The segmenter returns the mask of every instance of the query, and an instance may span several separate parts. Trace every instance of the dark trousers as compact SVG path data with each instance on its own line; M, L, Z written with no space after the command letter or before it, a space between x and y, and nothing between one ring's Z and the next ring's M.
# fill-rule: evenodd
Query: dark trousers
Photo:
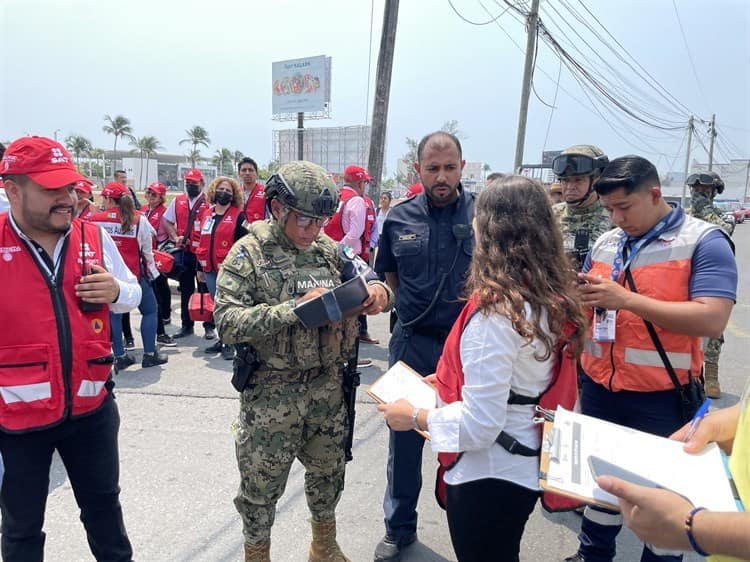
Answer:
M89 546L95 558L100 561L131 561L132 549L125 530L119 496L119 458L117 438L120 420L118 410L113 398L109 395L100 409L92 415L65 422L54 428L23 434L0 434L0 448L5 466L5 472L0 498L0 511L2 515L2 557L4 562L42 562L45 535L42 530L49 484L49 475L53 452L57 450L65 466L87 535Z
M457 485L447 485L446 490L446 503L448 523L453 547L459 562L518 562L521 538L528 518L535 506L540 493L510 482L493 478L488 478Z
M122 334L125 339L132 340L133 338L132 330L130 320L130 313L122 313Z
M600 385L584 374L582 378L581 397L581 410L584 414L639 430L666 437L682 426L682 412L676 391L642 392L624 391L612 392ZM580 544L579 551L587 562L612 562L616 552L616 538L622 526L620 514L589 505L585 510L579 537ZM658 555L644 545L641 562L678 562L682 560L682 555Z
M384 520L387 534L396 538L404 537L416 533L417 525L417 505L422 483L422 452L425 438L413 431L398 432L390 431L387 470L387 485L384 498ZM438 340L413 333L410 329L404 329L399 321L395 326L389 345L389 366L401 360L422 375L434 374L436 365L442 351L443 342Z
M189 329L193 329L194 323L190 318L188 307L190 298L196 289L196 266L197 264L195 255L189 252L185 251L183 257L183 262L184 268L182 273L179 278L179 289L181 297L181 324L183 328ZM201 293L207 293L208 289L205 283L198 282L198 291ZM211 323L205 322L203 324L204 328L212 328L215 326Z
M158 335L162 335L165 333L163 320L171 317L171 294L167 279L164 275L160 275L153 281L153 289L156 297L158 310L157 333Z

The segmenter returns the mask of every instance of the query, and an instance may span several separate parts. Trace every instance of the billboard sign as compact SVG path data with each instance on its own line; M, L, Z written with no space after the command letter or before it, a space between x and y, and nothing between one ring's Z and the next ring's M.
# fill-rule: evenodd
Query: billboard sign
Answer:
M272 63L272 111L273 115L304 112L317 112L324 111L330 100L331 57L323 55L312 57L276 62Z
M551 167L553 161L555 157L559 156L563 152L560 150L555 150L551 151L543 151L542 156L542 167Z

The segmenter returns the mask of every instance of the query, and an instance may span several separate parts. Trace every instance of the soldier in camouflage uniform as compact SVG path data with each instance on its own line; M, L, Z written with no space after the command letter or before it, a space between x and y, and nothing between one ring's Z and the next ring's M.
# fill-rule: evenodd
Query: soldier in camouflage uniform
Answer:
M686 209L686 213L700 219L720 226L731 236L734 230L734 224L723 221L721 211L712 206L714 197L724 191L724 182L716 172L710 171L692 174L688 177L686 184L691 188L691 207ZM720 352L724 341L723 336L719 338L707 338L704 348L704 367L705 389L707 396L711 398L721 398L721 391L718 374L718 365Z
M243 520L246 561L269 561L270 537L277 501L283 494L293 460L298 458L305 468L305 493L312 516L313 541L308 554L310 561L347 561L336 541L335 510L344 486L344 442L348 428L346 407L342 389L342 367L352 352L357 334L357 317L309 330L300 323L292 308L341 283L345 265L334 242L320 231L337 208L337 189L322 167L302 161L285 164L266 184L266 199L273 219L252 223L246 236L237 241L229 253L218 276L214 317L223 342L252 344L257 353L259 365L246 389L241 394L239 417L233 425L241 482L235 504ZM392 308L393 294L384 284L376 280L368 282L369 297L364 303L364 314L375 314Z
M609 161L601 149L591 145L576 145L565 150L553 160L553 171L559 179L561 185L563 202L554 205L553 210L563 233L564 247L577 271L581 271L586 256L599 236L613 227L608 214L601 205L593 186L600 173Z

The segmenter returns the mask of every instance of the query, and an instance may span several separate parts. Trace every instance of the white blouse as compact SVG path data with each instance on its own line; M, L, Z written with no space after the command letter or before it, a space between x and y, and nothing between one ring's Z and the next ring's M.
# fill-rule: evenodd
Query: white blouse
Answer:
M443 477L446 483L454 485L486 478L496 478L512 482L531 489L538 489L538 458L512 454L494 442L500 432L505 431L528 447L537 448L541 445L539 428L533 424L534 405L507 405L510 390L525 396L537 396L547 388L553 374L554 352L547 361L537 361L533 355L542 345L537 339L526 345L507 317L497 313L487 315L477 312L465 327L460 344L460 354L464 373L463 400L432 410L427 417L433 452L464 452L460 461ZM546 325L546 317L542 316L542 325ZM525 311L530 315L528 304Z

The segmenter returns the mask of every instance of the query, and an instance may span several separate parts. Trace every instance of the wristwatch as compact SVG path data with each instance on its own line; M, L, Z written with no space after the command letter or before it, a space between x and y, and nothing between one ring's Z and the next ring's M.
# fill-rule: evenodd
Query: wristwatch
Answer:
M418 423L418 417L419 413L423 410L420 408L414 408L412 415L413 429L422 431L421 430Z

